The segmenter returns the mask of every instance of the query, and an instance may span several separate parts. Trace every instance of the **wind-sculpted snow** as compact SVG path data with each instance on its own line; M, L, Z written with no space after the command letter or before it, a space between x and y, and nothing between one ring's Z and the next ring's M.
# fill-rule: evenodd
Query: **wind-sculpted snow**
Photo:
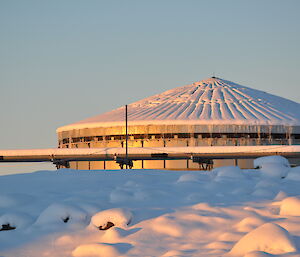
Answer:
M274 256L279 257L295 257L300 255L300 197L299 179L296 175L300 168L288 168L286 159L273 158L273 163L268 159L259 161L263 169L242 170L237 167L229 167L217 168L210 172L196 171L121 170L117 171L80 171L76 170L44 171L28 174L0 176L0 227L5 228L0 231L0 256L11 257L35 257L48 256L71 257L113 256L134 257L146 256L217 257L223 256L248 257ZM276 171L274 175L270 176L273 168L270 163L284 169L288 176L282 177L280 172Z
M176 124L180 123L184 124L188 123L193 124L209 124L268 125L300 125L300 104L265 92L253 89L225 80L217 78L210 78L199 82L169 90L163 93L155 95L133 103L128 106L129 114L128 118L131 125L136 124ZM115 110L66 126L59 128L57 132L77 128L99 126L111 126L124 121L124 108L122 107Z
M253 230L240 239L237 243L232 249L228 255L229 256L243 256L248 253L252 251L260 251L267 252L271 254L282 254L292 252L296 252L297 250L293 239L290 235L288 231L276 224L270 223L266 223Z

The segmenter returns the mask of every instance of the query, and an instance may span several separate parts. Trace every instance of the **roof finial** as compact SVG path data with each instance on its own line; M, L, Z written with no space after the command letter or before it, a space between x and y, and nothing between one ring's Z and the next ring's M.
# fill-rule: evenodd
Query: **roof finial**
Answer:
M214 78L217 78L215 76L215 72L213 72L213 74L212 78L216 79Z

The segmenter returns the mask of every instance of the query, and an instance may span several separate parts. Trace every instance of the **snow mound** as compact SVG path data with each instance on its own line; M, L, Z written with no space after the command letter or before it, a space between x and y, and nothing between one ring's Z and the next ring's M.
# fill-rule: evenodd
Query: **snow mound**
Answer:
M37 220L35 224L38 225L52 224L73 223L80 223L87 224L89 219L88 214L84 211L78 207L70 205L55 203L47 207L40 215Z
M279 187L278 181L277 180L267 179L269 178L265 178L263 179L258 181L255 186L255 189L261 188L274 189L275 189Z
M280 215L296 216L300 216L300 198L298 197L288 197L283 200L280 207Z
M300 166L292 168L291 168L288 173L286 179L289 180L300 181Z
M199 176L195 174L184 174L182 175L178 178L177 183L186 182L198 182L199 180Z
M108 229L109 227L116 226L121 228L125 228L131 223L133 216L131 212L129 210L121 208L112 208L114 209L109 209L99 212L92 216L90 225L99 229L102 230Z
M120 253L119 252L114 246L106 244L97 244L93 243L95 244L84 244L79 246L72 252L72 256L75 257L116 257L120 256Z
M288 168L290 167L289 161L284 157L277 155L273 156L268 156L257 158L254 161L254 168L264 168L262 167L266 164L279 164L277 165L282 166Z
M28 215L23 213L6 213L1 216L0 217L0 229L4 228L3 227L3 225L8 225L16 229L23 228L27 226L33 222L33 218Z
M271 163L265 163L261 169L260 170L262 174L262 176L267 177L278 179L282 179L286 177L290 169L290 168L287 167L282 165L283 164Z
M273 198L278 194L280 186L277 179L273 179L269 177L264 177L264 179L259 181L255 186L255 189L252 195L257 197L272 198Z
M237 231L242 232L248 232L259 226L260 226L266 222L262 219L258 217L247 217L243 219L237 224L235 226L237 230Z
M240 179L244 178L244 174L243 174L241 169L237 166L225 166L223 167L219 167L212 170L213 174L216 174L216 178L217 182L219 180L230 178L228 179Z
M254 166L255 168L259 168L262 174L262 176L269 178L275 178L279 179L284 178L286 177L290 169L290 165L288 160L284 157L276 155L277 156L267 156L258 158L254 160Z
M171 250L169 251L168 251L161 256L162 257L180 257L182 256L182 252L181 252L177 250Z
M238 233L229 232L225 232L218 236L218 238L220 241L235 242L239 240L240 238L240 234Z
M292 237L287 230L276 224L272 223L265 223L265 224L253 230L244 236L237 242L229 253L229 256L242 256L253 251L263 251L267 253L274 254L280 254L297 251L295 244Z
M104 243L117 243L121 242L122 238L127 235L127 231L117 227L111 227L110 229L106 230L102 237L101 238L101 242Z
M152 228L152 230L160 234L166 235L174 238L179 237L181 237L183 234L183 228L177 222L172 219L167 217L162 216L153 220L151 228Z

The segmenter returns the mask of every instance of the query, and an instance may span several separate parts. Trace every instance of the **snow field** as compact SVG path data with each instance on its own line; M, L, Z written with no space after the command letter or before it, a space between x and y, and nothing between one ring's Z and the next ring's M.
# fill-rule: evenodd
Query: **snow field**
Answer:
M11 257L27 257L56 256L65 257L156 256L168 257L181 256L207 257L211 256L258 257L266 256L287 257L300 257L300 194L299 181L296 176L298 168L288 168L285 160L272 162L268 158L260 161L261 169L242 170L237 167L225 167L215 169L211 172L195 171L158 171L150 170L96 171L85 171L65 170L57 172L53 171L44 171L23 175L0 176L0 225L9 224L16 227L14 230L0 231L0 256ZM280 172L265 176L266 169L273 169L269 164L285 169L286 176L282 177ZM114 225L106 229L109 222Z

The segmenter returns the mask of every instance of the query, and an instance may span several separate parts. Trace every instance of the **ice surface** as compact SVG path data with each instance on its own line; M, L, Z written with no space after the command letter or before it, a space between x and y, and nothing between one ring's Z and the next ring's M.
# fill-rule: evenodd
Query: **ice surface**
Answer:
M170 90L144 99L133 103L128 106L129 114L128 118L131 125L160 124L211 124L266 125L300 125L300 104L280 97L247 87L225 80L217 78L210 78L192 84ZM82 121L59 128L57 132L75 129L91 127L103 126L124 125L124 106L117 109Z
M53 256L66 257L119 256L128 257L147 256L216 257L225 256L230 252L236 256L261 257L261 256L292 257L299 257L300 240L299 181L289 178L289 173L283 178L264 176L262 169L242 170L236 167L222 167L211 172L197 171L172 171L146 170L84 171L66 169L60 172L44 171L28 174L0 176L0 223L15 225L17 229L0 232L0 256L11 257L30 257ZM111 221L114 225L106 230L98 230L100 226L105 226ZM296 173L298 168L290 168L288 172ZM275 160L272 164L279 165Z

